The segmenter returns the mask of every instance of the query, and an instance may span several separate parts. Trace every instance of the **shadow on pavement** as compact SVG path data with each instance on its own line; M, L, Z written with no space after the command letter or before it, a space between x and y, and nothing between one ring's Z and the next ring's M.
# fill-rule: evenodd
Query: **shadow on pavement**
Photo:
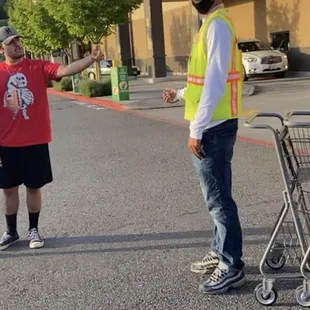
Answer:
M43 249L29 252L23 252L28 249L28 241L22 241L17 244L13 246L8 250L0 254L0 258L12 258L32 256L34 255L39 256L57 255L76 254L85 254L110 253L129 252L145 251L158 250L169 250L184 249L201 248L205 248L209 246L209 242L200 242L180 244L151 245L145 246L114 248L87 249L83 250L75 250L61 251L51 252L48 250L64 248L68 248L73 245L70 241L70 236L67 243L65 239L47 239L45 247ZM266 243L266 239L259 239L257 240L244 240L244 244L251 245L257 245ZM86 245L92 244L91 241L92 237L88 237L88 242L85 242Z
M133 242L154 241L186 239L205 238L210 238L214 232L211 230L198 230L196 231L191 231L169 232L154 233L136 234L113 235L101 236L67 236L51 238L47 238L46 241L50 243L66 243L66 245L94 244L103 243L116 243ZM258 227L256 228L244 228L243 233L245 237L250 236L256 236L269 235L273 229L264 227Z
M131 252L140 251L163 250L201 248L208 247L210 242L208 240L204 241L183 243L155 244L155 243L146 245L132 246L117 248L118 247L90 249L78 250L74 249L66 251L60 251L50 252L51 249L69 248L78 245L92 246L98 244L111 244L122 243L166 241L203 238L208 239L212 235L212 231L208 230L207 231L199 230L200 231L170 232L142 234L112 235L110 236L68 236L52 238L46 238L46 244L44 248L38 251L25 252L28 247L28 243L26 240L22 240L2 254L0 254L0 258L9 258L37 255L42 255L79 254ZM269 235L272 229L268 228L245 228L244 233L245 239L244 244L258 245L267 243L267 238L259 238L247 239L248 236L260 236Z

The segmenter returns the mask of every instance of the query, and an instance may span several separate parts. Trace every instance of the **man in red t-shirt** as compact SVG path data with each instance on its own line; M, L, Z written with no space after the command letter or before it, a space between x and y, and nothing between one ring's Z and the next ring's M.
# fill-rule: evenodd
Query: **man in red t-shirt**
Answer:
M25 184L27 191L27 203L29 215L29 225L28 236L30 248L41 248L44 244L44 240L38 231L38 223L41 206L41 188L53 180L48 144L51 142L51 133L50 114L46 89L49 81L72 75L82 71L95 62L102 59L100 48L95 47L90 55L67 66L40 60L31 60L24 57L24 50L20 40L20 36L12 26L0 27L0 52L5 56L5 61L0 64L0 121L0 188L4 189L5 207L5 213L7 225L7 230L0 240L0 250L4 250L19 239L17 228L17 215L19 207L19 185Z

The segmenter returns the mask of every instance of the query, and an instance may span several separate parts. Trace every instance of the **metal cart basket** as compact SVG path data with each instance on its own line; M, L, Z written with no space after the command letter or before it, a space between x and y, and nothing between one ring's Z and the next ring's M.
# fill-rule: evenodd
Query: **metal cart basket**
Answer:
M310 254L310 111L295 111L289 113L284 117L275 113L259 113L255 114L244 123L245 127L257 129L266 129L271 131L273 135L276 152L284 184L283 198L284 202L276 222L268 244L260 263L260 271L263 277L263 281L255 289L255 298L261 304L267 306L274 304L278 296L275 286L276 280L299 279L303 280L303 284L296 289L295 296L298 304L304 307L310 307L310 262L309 258ZM265 123L256 123L255 120L263 118L277 118L280 122L280 129L277 129ZM284 266L288 264L297 270L290 269L289 271L284 270ZM309 122L302 120L304 119L309 120Z

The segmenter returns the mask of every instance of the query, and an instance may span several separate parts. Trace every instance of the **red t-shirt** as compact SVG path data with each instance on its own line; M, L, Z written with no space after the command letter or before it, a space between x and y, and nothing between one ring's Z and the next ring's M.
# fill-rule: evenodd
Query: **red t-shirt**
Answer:
M49 143L51 140L51 128L50 113L46 88L49 80L55 80L60 64L56 64L40 60L33 60L26 58L21 63L14 65L9 65L4 62L0 63L0 146L15 147L21 147L25 146ZM4 107L4 102L7 95L14 89L18 89L19 104L21 108L17 113L11 112L8 108Z

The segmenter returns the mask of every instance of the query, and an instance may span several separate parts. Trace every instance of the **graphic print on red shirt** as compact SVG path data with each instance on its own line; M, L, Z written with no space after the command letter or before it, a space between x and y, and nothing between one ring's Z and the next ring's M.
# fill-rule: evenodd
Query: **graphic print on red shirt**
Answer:
M14 65L9 65L4 62L0 63L0 146L15 147L19 147L47 143L51 142L51 129L50 114L46 89L49 80L55 80L57 77L57 72L60 65L40 60L31 60L26 58L21 62ZM5 105L6 99L11 98L13 90L17 90L20 111L16 112L11 112Z

